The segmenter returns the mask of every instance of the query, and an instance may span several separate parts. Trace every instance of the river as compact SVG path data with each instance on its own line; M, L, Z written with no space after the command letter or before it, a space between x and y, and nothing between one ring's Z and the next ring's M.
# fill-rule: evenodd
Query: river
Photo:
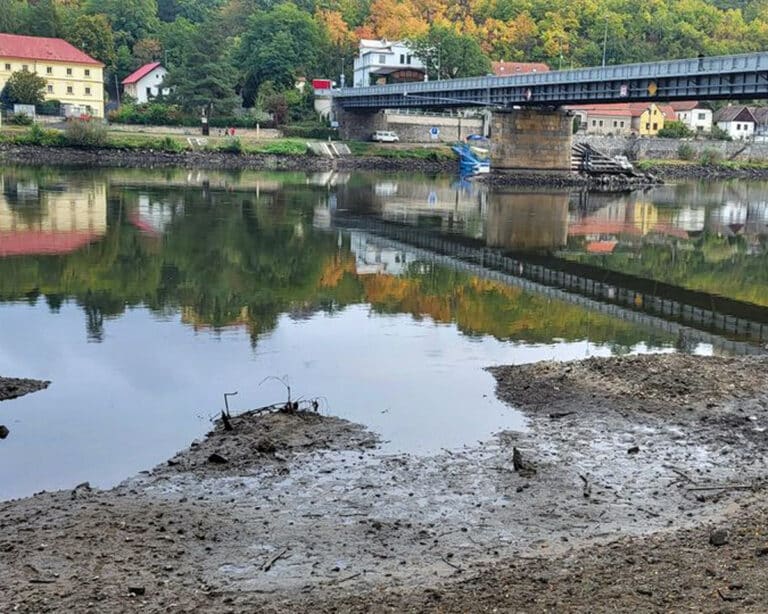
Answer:
M365 424L383 438L382 453L426 454L475 445L502 429L525 429L525 418L496 399L487 366L640 352L759 353L768 340L768 184L738 182L677 184L626 194L488 188L446 176L381 173L284 173L120 170L94 171L13 167L0 169L0 375L52 380L49 389L0 405L0 420L11 432L0 444L0 500L83 483L106 487L163 461L209 430L228 393L233 412L255 407L292 397L317 398L322 411Z

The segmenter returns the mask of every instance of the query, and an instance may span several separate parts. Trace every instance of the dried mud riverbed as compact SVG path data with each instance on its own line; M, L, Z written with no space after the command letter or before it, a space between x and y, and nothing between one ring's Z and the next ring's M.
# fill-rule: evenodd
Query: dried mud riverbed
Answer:
M537 611L611 612L624 609L763 612L768 601L768 506L763 495L768 397L765 359L662 355L494 368L499 396L527 412L530 428L524 433L503 433L479 445L427 458L378 452L375 436L356 424L308 413L282 413L236 416L232 432L218 424L212 434L164 464L105 492L80 487L0 504L0 611L156 612Z

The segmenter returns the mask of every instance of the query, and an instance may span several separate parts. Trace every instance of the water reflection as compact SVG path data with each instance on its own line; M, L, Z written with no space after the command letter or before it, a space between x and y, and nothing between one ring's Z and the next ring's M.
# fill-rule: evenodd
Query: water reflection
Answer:
M682 197L669 190L616 197L541 191L493 191L449 177L328 173L217 173L180 170L81 172L13 168L0 171L0 373L51 379L52 388L14 403L13 437L0 446L0 498L89 480L102 486L162 460L204 431L225 390L239 390L248 407L273 402L282 391L257 386L265 376L288 374L302 393L327 396L334 412L374 427L395 449L422 452L481 440L500 427L521 427L520 417L493 399L491 378L481 368L490 364L639 351L731 351L717 336L708 340L683 327L605 306L576 288L566 293L533 276L534 255L677 280L681 286L709 276L721 291L746 268L763 269L765 222L759 222L758 191L742 193L697 187ZM398 242L365 229L364 219L412 230L425 244ZM746 205L746 216L732 235L721 232L716 209ZM493 259L510 252L532 254L519 271L497 270ZM449 258L427 245L437 237L451 237L457 253ZM763 293L759 278L744 288ZM602 241L612 249L594 251Z

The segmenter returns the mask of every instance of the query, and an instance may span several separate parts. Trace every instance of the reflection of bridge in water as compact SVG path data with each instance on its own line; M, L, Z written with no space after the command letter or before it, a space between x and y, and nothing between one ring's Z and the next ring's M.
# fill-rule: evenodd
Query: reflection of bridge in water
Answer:
M768 339L768 308L620 274L551 257L534 258L527 255L509 255L475 241L366 217L352 216L337 213L333 220L335 227L350 230L355 229L370 234L372 242L414 253L420 258L472 274L480 278L492 280L583 307L596 312L675 335L687 343L694 342L707 343L720 350L737 354L763 354L761 347Z

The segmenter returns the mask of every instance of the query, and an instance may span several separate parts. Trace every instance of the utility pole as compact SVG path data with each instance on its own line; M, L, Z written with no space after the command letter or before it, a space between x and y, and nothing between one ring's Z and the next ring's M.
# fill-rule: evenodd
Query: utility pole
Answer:
M607 43L608 23L606 19L604 34L604 37L602 55L602 67L606 67L606 51Z

